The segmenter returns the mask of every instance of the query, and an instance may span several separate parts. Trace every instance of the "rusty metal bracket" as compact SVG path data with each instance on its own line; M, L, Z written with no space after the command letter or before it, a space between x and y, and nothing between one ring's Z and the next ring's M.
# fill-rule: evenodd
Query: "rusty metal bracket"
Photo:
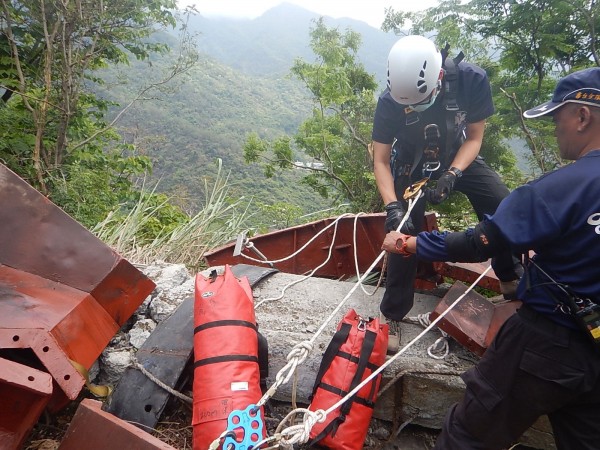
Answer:
M501 326L521 305L521 301L513 301L500 304L495 304L475 291L471 291L447 314L438 322L438 327L447 333L464 347L478 356L483 356ZM433 320L441 315L458 298L467 291L467 287L458 280L430 314L430 319Z
M53 390L52 377L47 373L7 359L0 358L0 397L2 401L0 408L0 447L4 449L21 448L23 441L48 403Z
M2 357L29 370L44 373L52 382L52 389L43 395L18 398L0 394L1 406L8 411L15 410L24 405L31 411L25 415L15 415L15 430L29 430L37 421L42 410L39 406L45 401L48 409L59 409L78 396L86 380L74 366L72 360L88 370L114 335L156 286L151 280L49 200L6 167L0 164L0 284L0 349ZM0 445L3 450L16 450L18 446Z
M176 450L175 448L133 425L101 409L101 402L90 399L84 399L80 404L60 446L58 450L78 450L82 449L93 450L102 450L110 448L136 450Z

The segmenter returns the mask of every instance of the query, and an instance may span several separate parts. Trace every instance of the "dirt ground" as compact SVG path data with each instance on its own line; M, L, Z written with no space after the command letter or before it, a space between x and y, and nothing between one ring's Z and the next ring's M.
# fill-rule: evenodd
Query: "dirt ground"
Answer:
M67 407L55 415L44 414L34 427L23 447L23 450L57 450L66 432L80 401L87 397L98 400L89 393L83 393L78 400L73 402ZM173 398L167 405L161 419L156 428L151 434L166 443L179 450L192 450L191 406Z
M417 427L406 426L398 435L394 436L389 423L373 420L365 443L364 450L425 450L430 449L435 441L435 431ZM191 407L178 400L171 400L167 406L160 422L151 434L166 443L179 450L192 450L192 444ZM78 404L86 396L82 396L78 401L74 402L55 416L44 415L32 431L23 448L25 450L57 450L75 412ZM278 404L271 408L270 415L266 417L267 428L271 434L288 411L290 405Z
M400 424L395 426L388 422L373 419L370 425L369 431L362 450L428 450L433 447L438 431L420 427ZM192 428L191 423L192 415L191 406L173 397L167 405L161 419L156 428L151 434L166 443L179 450L192 450ZM94 398L91 394L84 392L77 401L72 402L67 408L52 416L45 414L36 425L32 431L23 448L25 450L57 450L65 434L80 401L87 397ZM271 436L274 432L276 427L290 410L290 405L272 402L266 415L266 423ZM535 450L524 446L519 446L510 450Z

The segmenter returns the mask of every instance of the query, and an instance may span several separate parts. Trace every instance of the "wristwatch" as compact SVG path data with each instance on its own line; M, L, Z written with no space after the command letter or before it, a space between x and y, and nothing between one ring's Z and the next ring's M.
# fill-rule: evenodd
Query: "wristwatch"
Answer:
M395 241L395 248L398 252L398 253L404 257L409 257L413 255L409 252L408 253L407 244L408 236L403 235Z
M449 168L448 171L453 173L456 177L457 179L461 177L463 173L461 170L453 166Z

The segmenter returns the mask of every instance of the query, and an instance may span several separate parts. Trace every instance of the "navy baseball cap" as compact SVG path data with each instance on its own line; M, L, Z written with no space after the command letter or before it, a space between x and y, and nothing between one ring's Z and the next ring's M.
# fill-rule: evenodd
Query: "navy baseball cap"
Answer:
M550 114L558 108L569 102L579 103L597 107L600 107L600 67L595 67L578 71L570 74L560 80L555 89L552 100L524 112L523 116L527 118L534 118Z

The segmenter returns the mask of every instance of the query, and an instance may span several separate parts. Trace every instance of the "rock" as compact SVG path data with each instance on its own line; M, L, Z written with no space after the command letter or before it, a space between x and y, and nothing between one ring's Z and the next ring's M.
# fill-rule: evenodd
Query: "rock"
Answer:
M112 350L108 348L103 351L100 360L102 369L99 376L99 384L103 384L116 385L122 374L132 362L132 356L130 350Z
M156 322L151 319L143 319L136 322L129 332L129 342L135 349L139 349L149 336L156 327Z

